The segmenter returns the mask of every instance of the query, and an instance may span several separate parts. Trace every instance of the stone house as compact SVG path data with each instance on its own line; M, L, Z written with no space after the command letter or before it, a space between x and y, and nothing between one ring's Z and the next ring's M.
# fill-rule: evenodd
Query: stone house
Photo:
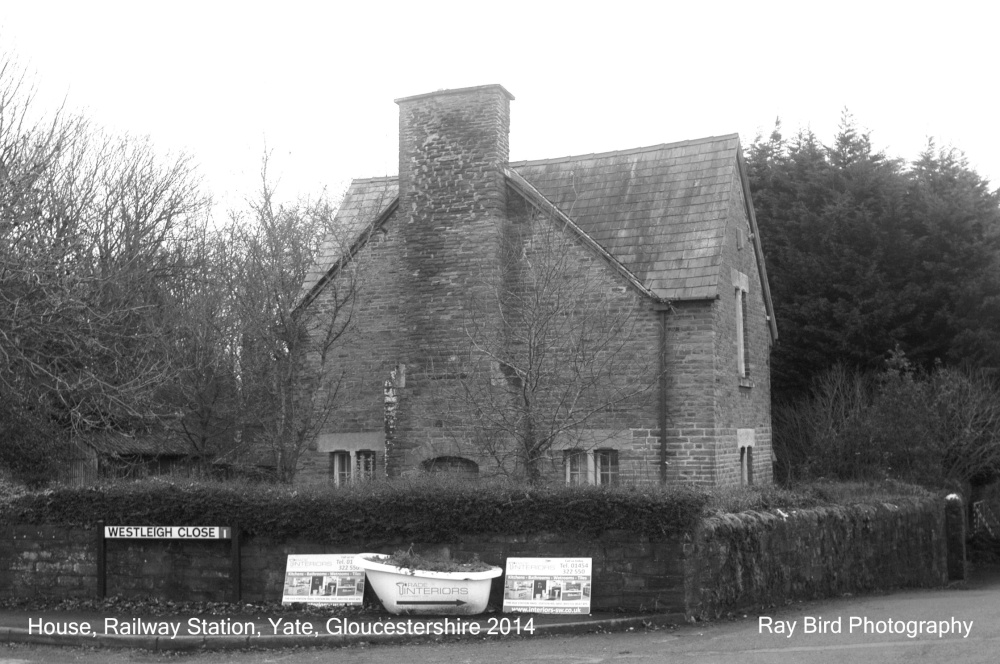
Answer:
M353 308L353 332L339 350L338 368L349 381L348 395L300 463L298 483L342 483L376 475L396 476L430 470L473 476L518 469L518 453L504 458L490 445L492 414L462 400L472 375L486 375L485 386L522 387L521 375L487 344L510 337L527 319L507 316L505 303L538 287L524 275L540 263L540 237L554 238L562 287L587 283L588 290L560 320L570 320L597 310L628 318L615 355L623 363L600 379L637 387L553 436L536 465L552 481L664 483L689 482L707 486L772 481L769 357L777 332L739 138L734 134L613 152L511 163L508 157L509 108L514 96L497 84L399 98L399 176L353 180L335 219L348 239L328 242L325 258L308 277L300 307L303 316L324 316L329 291L348 253L366 267L361 294ZM498 298L486 282L504 264L503 279L517 284ZM555 401L559 384L535 394L536 399ZM566 346L560 363L576 366Z

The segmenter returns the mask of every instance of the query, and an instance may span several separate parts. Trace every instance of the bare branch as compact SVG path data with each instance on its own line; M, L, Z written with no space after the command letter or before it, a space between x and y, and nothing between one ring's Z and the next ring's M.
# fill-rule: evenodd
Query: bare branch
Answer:
M539 480L555 445L591 446L583 439L594 430L622 430L623 426L618 410L638 407L656 381L650 358L635 351L637 310L631 293L618 288L614 276L587 262L588 251L578 246L557 220L536 212L529 220L498 231L502 243L501 258L495 269L484 274L476 296L471 299L465 331L471 346L469 366L476 368L461 379L450 413L459 434L474 440L481 450L511 472L524 472L531 481Z

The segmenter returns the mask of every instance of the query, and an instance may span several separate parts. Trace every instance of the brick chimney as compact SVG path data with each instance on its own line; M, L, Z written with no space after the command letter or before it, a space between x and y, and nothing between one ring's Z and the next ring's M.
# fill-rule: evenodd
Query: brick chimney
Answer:
M468 348L468 338L455 336L455 326L461 328L468 297L482 282L482 276L499 249L498 231L506 214L506 185L502 169L508 163L509 102L513 98L500 84L441 91L396 100L400 110L399 232L405 247L403 261L412 285L407 295L409 329L419 347L449 357Z
M401 294L407 387L399 392L397 446L389 463L390 475L402 467L412 467L418 459L432 455L425 447L443 434L441 403L458 378L470 370L470 345L464 322L470 314L470 302L483 293L485 275L495 266L501 244L499 239L506 215L506 184L502 169L508 163L509 104L513 96L499 84L435 92L396 100L400 110L399 185L398 232L402 245L401 262L408 280L406 294ZM417 455L402 466L402 455Z
M467 88L440 91L395 100L400 108L399 182L400 186L400 209L415 223L430 221L436 225L444 224L442 230L449 230L452 224L483 214L504 213L505 186L501 169L509 160L509 103L514 97L499 84Z

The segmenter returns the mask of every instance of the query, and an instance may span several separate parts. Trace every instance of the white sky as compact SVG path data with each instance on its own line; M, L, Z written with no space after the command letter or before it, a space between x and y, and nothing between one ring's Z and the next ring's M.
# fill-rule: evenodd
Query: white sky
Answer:
M829 144L845 106L890 156L915 159L930 136L964 151L973 168L1000 187L1000 131L996 129L999 2L833 2L821 3L735 2L441 2L424 0L403 2L131 2L34 0L0 5L0 48L29 69L38 91L37 102L53 109L63 102L111 130L149 136L158 150L190 152L220 208L234 205L254 188L265 143L273 152L272 172L281 176L279 195L287 199L326 190L337 200L351 179L397 173L397 108L392 99L439 89L498 83L512 92L511 160L560 157L738 132L746 145L781 116L786 136L807 125Z

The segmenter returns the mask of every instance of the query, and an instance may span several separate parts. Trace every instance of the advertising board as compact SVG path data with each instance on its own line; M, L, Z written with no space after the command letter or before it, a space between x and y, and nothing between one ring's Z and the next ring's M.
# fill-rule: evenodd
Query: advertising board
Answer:
M592 582L592 558L507 558L503 606L504 612L589 614Z
M365 571L353 564L354 554L313 554L311 555L289 555L287 559L285 579L282 594L282 603L287 604L295 602L319 604L362 604L365 582Z

